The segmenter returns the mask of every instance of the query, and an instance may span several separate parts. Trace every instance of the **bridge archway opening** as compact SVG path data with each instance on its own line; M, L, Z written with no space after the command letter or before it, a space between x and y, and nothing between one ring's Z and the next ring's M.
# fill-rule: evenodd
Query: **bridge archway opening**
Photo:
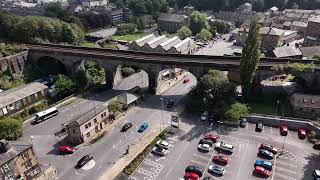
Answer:
M63 63L59 60L55 58L48 56L43 56L37 60L36 67L39 70L44 74L49 75L67 74L67 69Z

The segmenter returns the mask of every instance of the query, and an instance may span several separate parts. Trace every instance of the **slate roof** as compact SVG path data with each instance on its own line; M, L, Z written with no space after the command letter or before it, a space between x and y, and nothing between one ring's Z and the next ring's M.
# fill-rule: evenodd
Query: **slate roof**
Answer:
M316 16L309 18L308 21L313 22L320 23L320 16Z
M260 30L260 34L269 35L279 36L283 35L285 31L281 29L269 27L262 27Z
M299 48L297 48L294 46L281 46L283 47L278 47L273 50L273 52L275 56L276 57L280 58L296 56L301 56L302 54L302 53Z
M184 21L186 17L185 15L177 14L161 13L159 17L158 16L158 21L174 22L180 22Z
M0 153L0 166L9 161L21 153L28 149L32 147L32 145L30 144L20 142L16 141L14 142L9 142L10 149L6 152L4 153Z

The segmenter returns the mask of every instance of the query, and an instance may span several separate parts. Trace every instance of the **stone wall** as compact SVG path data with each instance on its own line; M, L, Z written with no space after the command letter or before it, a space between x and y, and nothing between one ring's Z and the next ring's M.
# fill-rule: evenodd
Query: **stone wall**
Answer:
M22 71L23 71L26 60L27 62L27 57L28 53L29 52L25 51L14 55L5 57L0 59L0 72L8 71L11 73L18 73Z

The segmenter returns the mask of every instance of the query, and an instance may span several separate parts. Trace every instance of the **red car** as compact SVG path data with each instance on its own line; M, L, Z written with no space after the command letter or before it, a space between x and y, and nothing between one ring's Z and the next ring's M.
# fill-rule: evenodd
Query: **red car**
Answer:
M217 155L213 157L213 162L214 162L225 165L228 163L228 157L226 156L221 155Z
M75 152L75 148L73 148L69 146L63 145L65 146L60 146L59 149L60 152L66 154L73 154L71 153Z
M198 175L196 173L190 172L185 172L184 179L187 180L199 180L200 179Z
M276 154L278 151L278 149L269 144L264 144L266 143L262 144L261 144L259 148L259 149L263 149L271 152L274 154Z
M287 136L288 132L288 126L286 125L281 125L280 128L280 134L284 136Z
M189 78L185 78L183 81L183 83L187 83L191 80Z
M204 139L208 139L212 141L214 144L217 140L217 135L210 133L204 135Z
M305 139L307 135L306 130L303 128L299 128L298 131L298 137L301 139Z
M260 166L256 166L254 171L256 174L267 178L268 177L270 176L271 172L267 170Z
M317 142L313 145L313 147L314 149L319 150L320 150L320 141L319 141Z

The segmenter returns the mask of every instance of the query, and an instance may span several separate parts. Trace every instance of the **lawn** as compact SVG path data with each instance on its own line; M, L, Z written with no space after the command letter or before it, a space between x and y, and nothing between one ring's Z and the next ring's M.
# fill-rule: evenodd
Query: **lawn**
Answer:
M250 112L252 113L259 114L272 115L276 115L277 101L275 98L267 96L263 96L265 97L256 98L254 99L249 101L248 104L251 109ZM285 99L285 98L279 100L278 115L282 115L287 113L288 111L288 105Z
M134 34L120 35L122 36L116 35L115 35L111 37L115 40L121 40L123 41L132 42L145 36L151 33L136 33Z
M81 42L80 45L80 46L87 47L94 47L92 48L97 47L95 43L93 42L83 41L85 42Z

